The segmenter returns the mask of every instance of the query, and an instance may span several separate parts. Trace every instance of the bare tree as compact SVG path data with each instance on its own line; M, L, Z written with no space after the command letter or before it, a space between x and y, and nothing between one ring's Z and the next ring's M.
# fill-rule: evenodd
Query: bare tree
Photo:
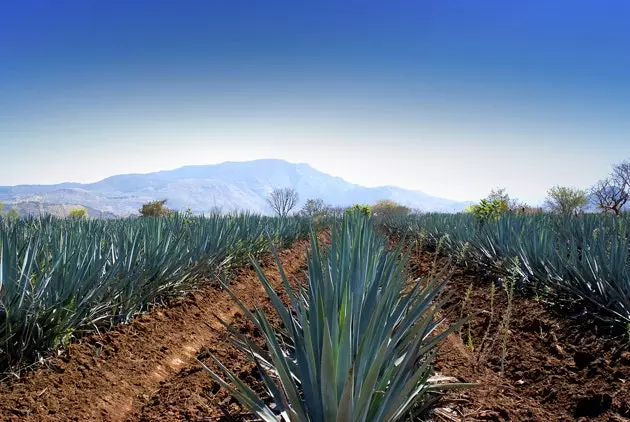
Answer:
M267 199L267 202L273 211L280 217L286 217L292 209L294 209L298 202L299 198L297 191L291 188L279 188L272 190Z
M626 161L614 166L610 176L598 182L591 190L591 196L595 199L597 207L604 212L612 211L616 215L620 215L623 208L630 199L630 161Z
M622 209L629 199L629 191L624 184L620 184L618 180L613 176L599 181L591 190L591 194L595 201L598 208L605 212L613 211L615 215L620 215Z
M617 165L613 169L613 177L618 180L618 183L624 184L626 190L630 190L630 160L627 160Z

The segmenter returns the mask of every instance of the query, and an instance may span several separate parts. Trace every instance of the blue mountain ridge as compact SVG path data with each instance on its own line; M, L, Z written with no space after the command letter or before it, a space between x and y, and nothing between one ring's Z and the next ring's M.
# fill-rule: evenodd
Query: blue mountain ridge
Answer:
M420 191L410 190L392 186L364 187L324 173L304 163L292 163L277 159L261 159L241 162L226 162L214 165L185 166L177 169L144 174L115 175L94 183L85 184L75 183L65 183L54 185L25 185L0 187L0 201L7 205L32 201L50 204L79 204L104 213L123 216L135 214L142 204L155 199L167 199L169 208L181 210L191 209L195 213L205 213L219 209L223 211L245 210L266 214L271 212L265 200L272 189L288 187L296 190L300 197L300 204L310 198L319 198L329 205L344 206L358 203L371 204L382 199L390 199L407 206L427 212L458 212L471 203L456 201L432 196Z

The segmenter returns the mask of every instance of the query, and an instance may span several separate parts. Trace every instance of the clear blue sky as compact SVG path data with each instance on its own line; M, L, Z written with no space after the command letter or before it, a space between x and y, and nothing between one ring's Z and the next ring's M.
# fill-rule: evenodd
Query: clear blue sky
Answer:
M0 185L70 181L94 181L115 173L145 172L182 166L273 157L308 163L322 170L368 186L391 184L456 199L479 199L493 187L504 186L515 196L531 201L542 198L549 187L556 184L586 187L605 175L612 164L630 156L630 1L523 0L451 1L447 0L381 1L265 1L3 0L0 9Z

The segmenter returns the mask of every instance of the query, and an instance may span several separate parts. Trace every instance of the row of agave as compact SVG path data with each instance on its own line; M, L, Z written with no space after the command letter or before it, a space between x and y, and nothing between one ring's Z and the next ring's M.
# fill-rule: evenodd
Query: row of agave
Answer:
M439 345L457 324L447 329L438 329L442 321L437 314L442 302L435 299L448 278L446 272L426 280L417 280L409 290L405 274L405 259L400 259L401 249L391 250L386 247L385 239L376 234L371 220L358 212L345 215L342 223L333 227L330 247L321 245L313 232L307 258L308 280L305 286L292 287L278 263L288 303L283 302L259 267L254 263L261 281L283 325L275 328L261 309L250 311L232 294L248 317L263 335L267 347L263 349L250 339L226 324L233 334L232 342L256 364L266 389L266 395L261 397L233 374L216 357L214 369L207 367L213 378L263 421L320 422L347 421L368 422L398 421L424 410L436 396L434 392L463 385L441 383L432 376L434 358Z
M191 217L176 215L171 218L152 218L105 220L78 220L47 217L16 220L0 219L0 365L5 369L22 365L36 359L43 351L64 345L72 337L87 331L102 330L129 319L161 299L181 295L221 268L249 263L249 256L256 256L269 249L272 243L286 245L308 234L308 222L298 218L279 219L243 214L228 217L213 215L205 217Z
M581 217L570 218L547 214L539 215L505 215L495 221L479 221L473 216L465 214L426 214L387 221L389 232L401 235L412 234L434 244L439 244L475 264L487 266L494 272L507 271L505 263L515 264L521 278L519 287L551 296L556 300L560 300L586 304L593 314L599 318L630 326L630 214L618 216L598 214L587 214Z

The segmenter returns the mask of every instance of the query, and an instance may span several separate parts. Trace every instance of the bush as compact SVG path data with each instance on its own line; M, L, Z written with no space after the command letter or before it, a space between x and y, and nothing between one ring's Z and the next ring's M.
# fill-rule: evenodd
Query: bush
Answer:
M376 217L381 217L385 218L397 216L407 216L410 212L410 208L397 203L391 200L380 200L374 204L371 208L372 214Z
M482 199L479 204L472 205L465 210L472 214L482 221L496 220L500 217L502 213L506 212L505 202L498 199L492 200Z
M88 217L88 213L86 209L84 208L76 208L78 209L74 209L69 212L69 217L71 218L80 219L84 219Z
M143 205L139 210L142 217L162 217L171 215L171 210L165 207L167 200L160 200L152 201Z

